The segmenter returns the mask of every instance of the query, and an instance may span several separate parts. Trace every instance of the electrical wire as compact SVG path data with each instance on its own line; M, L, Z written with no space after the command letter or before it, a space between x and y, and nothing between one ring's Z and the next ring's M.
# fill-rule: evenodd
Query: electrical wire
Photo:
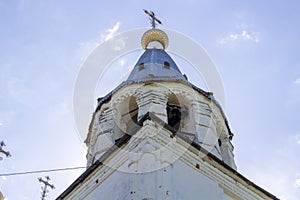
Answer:
M32 171L20 172L8 173L0 174L0 177L5 176L9 176L22 175L31 174L40 173L51 172L62 171L73 170L87 168L85 167L70 167L68 168L64 168L52 169L40 170Z

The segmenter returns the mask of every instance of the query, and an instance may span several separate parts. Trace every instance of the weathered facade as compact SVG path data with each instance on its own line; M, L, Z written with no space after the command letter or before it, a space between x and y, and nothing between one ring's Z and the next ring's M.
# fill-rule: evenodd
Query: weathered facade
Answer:
M87 160L87 170L57 199L84 199L88 200L111 199L153 200L160 199L181 200L206 199L276 199L276 197L256 185L238 173L235 163L231 141L233 136L224 113L210 91L206 92L190 83L180 71L173 59L167 53L168 37L163 31L153 28L145 33L142 38L142 45L145 51L136 64L127 80L106 96L99 99L97 108L93 116L86 141L88 147Z

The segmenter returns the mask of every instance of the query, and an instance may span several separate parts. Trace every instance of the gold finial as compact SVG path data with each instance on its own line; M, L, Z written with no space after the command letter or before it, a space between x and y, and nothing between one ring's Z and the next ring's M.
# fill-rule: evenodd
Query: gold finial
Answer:
M163 49L166 49L168 46L169 40L167 34L163 31L159 29L150 29L143 34L141 42L142 44L142 48L146 50L149 44L150 43L154 41L155 41L159 42L162 46Z

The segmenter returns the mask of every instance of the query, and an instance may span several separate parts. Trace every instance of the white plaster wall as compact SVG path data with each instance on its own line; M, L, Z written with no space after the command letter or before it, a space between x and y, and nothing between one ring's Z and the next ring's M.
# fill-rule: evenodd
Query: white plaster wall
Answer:
M249 200L256 199L264 199L259 191L244 181L235 174L196 149L190 146L184 141L177 137L171 137L171 132L163 128L161 124L146 120L142 128L122 147L114 151L108 158L103 161L104 165L100 166L95 170L72 191L65 199L72 200L110 200L121 200L125 199L138 200L163 200L167 199L178 200L209 199L211 200L220 199L245 199Z
M128 173L120 171L116 171L97 188L90 194L83 199L90 200L144 200L149 199L156 200L163 200L167 199L178 200L185 200L204 199L215 200L232 199L223 192L222 188L219 187L218 183L214 182L198 172L196 168L193 169L185 164L178 160L170 166L160 170L152 172L141 174Z

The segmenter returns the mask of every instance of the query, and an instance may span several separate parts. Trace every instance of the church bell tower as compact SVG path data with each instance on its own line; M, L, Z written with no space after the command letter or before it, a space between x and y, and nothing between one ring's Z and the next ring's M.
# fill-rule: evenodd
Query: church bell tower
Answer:
M233 136L224 113L211 92L204 91L188 81L186 76L182 74L176 63L167 52L169 41L168 35L163 31L155 27L156 18L152 12L144 11L152 18L154 25L142 35L141 42L144 52L137 61L128 78L106 96L98 99L98 103L91 122L86 140L87 150L87 170L66 190L57 199L76 199L97 200L101 199L134 200L155 200L228 199L277 199L277 198L239 174L234 160L233 147L231 141Z
M145 51L140 57L126 81L122 83L123 87L112 92L111 95L100 99L94 116L86 142L88 147L88 167L96 161L109 149L126 134L132 136L136 134L130 131L136 128L143 128L145 121L152 121L149 125L157 127L157 125L152 124L153 120L161 125L160 131L171 131L172 135L181 137L185 139L189 140L189 144L193 142L199 145L208 151L234 169L236 169L233 153L233 147L230 141L233 135L230 130L222 110L218 105L210 92L206 92L193 85L188 81L186 76L181 73L175 62L166 51L169 42L167 34L160 29L152 28L144 33L142 37L142 46Z

